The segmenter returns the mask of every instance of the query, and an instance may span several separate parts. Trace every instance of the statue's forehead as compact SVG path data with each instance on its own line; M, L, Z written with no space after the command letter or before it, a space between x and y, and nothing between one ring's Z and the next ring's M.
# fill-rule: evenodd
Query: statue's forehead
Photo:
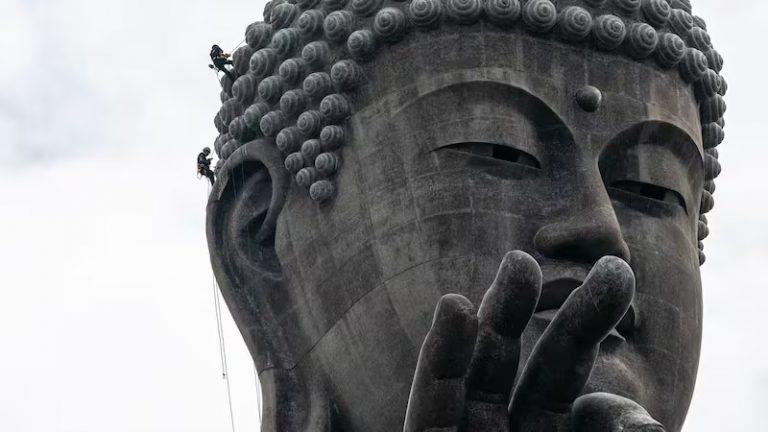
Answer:
M429 36L406 40L382 52L370 69L369 83L361 96L366 99L361 114L381 112L384 107L391 113L405 115L429 96L449 87L461 86L465 83L487 83L520 89L540 101L556 114L574 134L593 134L613 136L637 124L648 121L660 121L672 124L687 132L703 153L699 112L692 86L684 82L676 71L662 71L653 65L584 47L573 46L516 32L475 31L471 32L433 32ZM574 102L577 91L587 85L595 86L604 94L603 103L597 112L587 113ZM444 108L456 110L461 106Z

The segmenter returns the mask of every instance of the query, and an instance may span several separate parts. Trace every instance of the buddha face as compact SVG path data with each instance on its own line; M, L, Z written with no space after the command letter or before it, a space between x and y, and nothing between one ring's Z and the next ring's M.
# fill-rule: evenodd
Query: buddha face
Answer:
M345 124L347 140L338 177L336 197L322 204L312 202L296 185L290 186L284 206L276 217L274 252L282 286L273 300L284 312L277 320L284 323L293 365L322 379L344 430L391 431L401 428L417 357L440 296L459 292L477 304L492 280L505 252L520 249L532 255L542 267L543 289L537 312L523 335L522 363L565 298L581 284L593 264L606 254L621 257L633 267L637 284L632 308L604 343L585 391L605 391L634 399L672 432L681 429L694 387L700 347L702 308L696 231L704 176L699 114L692 86L685 84L676 71L662 71L652 64L518 33L474 30L441 32L405 40L382 51L366 68L367 83L355 93L353 115ZM231 214L266 215L270 201L263 197L235 207ZM595 111L575 97L587 85L601 91L603 99ZM265 359L266 368L280 359ZM251 182L268 182L263 176Z
M613 254L628 261L636 274L637 288L633 306L615 332L605 340L587 391L605 391L633 398L671 430L680 429L693 391L701 338L701 291L696 234L703 169L699 118L693 90L676 75L626 58L518 35L456 32L401 43L382 53L367 70L371 79L358 94L355 113L348 123L348 146L343 150L337 197L321 206L292 191L277 223L276 250L292 296L311 306L303 323L307 333L315 336L302 361L315 364L327 377L333 398L350 430L395 431L404 413L418 350L428 329L437 300L446 293L461 293L477 304L488 287L505 252L523 249L541 264L544 280L540 305L524 336L523 361L560 305L600 257ZM604 99L595 113L583 109L574 96L587 84L601 90Z

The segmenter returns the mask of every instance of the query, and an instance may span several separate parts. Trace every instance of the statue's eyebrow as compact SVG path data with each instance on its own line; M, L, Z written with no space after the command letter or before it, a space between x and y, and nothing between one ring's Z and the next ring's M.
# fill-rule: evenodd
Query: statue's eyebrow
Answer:
M684 130L674 124L666 122L653 120L640 122L615 135L602 150L600 157L600 164L602 168L605 158L609 159L637 150L639 154L645 155L640 159L650 158L647 163L640 164L646 168L638 172L645 172L652 177L647 179L658 185L683 193L683 197L692 197L697 193L689 188L696 184L699 176L704 173L704 161L694 139ZM678 182L680 178L676 173L682 174L689 181L682 183Z
M555 131L566 139L572 138L572 133L564 118L556 113L550 104L523 88L504 82L489 80L471 80L451 83L417 95L413 94L407 99L398 101L395 115L404 122L412 123L415 129L420 129L425 127L438 128L440 133L455 135L449 141L453 142L486 140L491 143L502 144L510 144L510 139L518 140L514 127L526 129L525 135L530 137L543 135L550 136ZM463 125L466 131L477 136L461 140L462 131L451 131L445 128L452 125ZM535 148L528 148L534 155L538 153ZM459 111L457 107L465 107L471 105L468 109ZM504 120L514 120L505 124Z
M529 105L543 107L561 122L565 123L563 116L557 114L550 103L546 101L527 88L512 83L489 78L487 79L460 77L453 77L453 79L437 80L443 83L431 86L419 86L411 87L409 91L394 98L389 108L396 114L422 102L426 99L435 95L459 89L460 90L466 89L473 90L491 97L502 95L516 95L518 99L525 99Z
M701 158L701 152L694 138L687 131L676 124L671 122L660 120L645 120L639 122L628 128L616 134L611 138L610 143L619 140L630 140L637 144L644 144L659 145L667 148L683 160L689 160L692 154L696 154ZM686 143L681 145L677 143Z

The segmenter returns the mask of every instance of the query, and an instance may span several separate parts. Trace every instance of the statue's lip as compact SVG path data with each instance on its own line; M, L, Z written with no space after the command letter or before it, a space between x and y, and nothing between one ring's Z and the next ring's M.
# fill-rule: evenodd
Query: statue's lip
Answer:
M536 308L536 312L559 309L564 303L571 293L583 284L583 279L570 276L555 278L547 281L543 284L540 298Z
M568 276L549 278L543 285L540 299L537 305L534 316L548 322L552 321L562 305L563 305L572 292L583 284L583 279L573 274L581 272L572 270ZM635 325L635 312L634 305L630 305L629 309L616 328L611 330L608 337L614 336L624 342L633 332Z
M535 313L534 317L540 320L542 320L548 323L552 323L551 322L559 311L559 309L549 309L541 311ZM622 342L626 342L626 337L618 330L619 326L615 327L617 328L612 329L609 333L606 338L607 339L615 338Z

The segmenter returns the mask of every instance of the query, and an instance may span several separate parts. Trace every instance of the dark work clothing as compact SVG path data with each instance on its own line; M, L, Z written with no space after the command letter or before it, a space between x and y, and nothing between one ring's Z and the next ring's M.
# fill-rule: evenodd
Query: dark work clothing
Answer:
M221 57L224 53L224 52L220 47L216 46L214 46L211 51L210 54L211 59L215 62L216 58Z
M210 53L210 57L212 61L215 68L220 71L226 74L230 79L233 83L235 80L235 76L226 67L226 65L233 65L232 61L228 59L223 50L219 47L213 47Z
M200 174L208 178L212 186L213 186L215 181L215 177L214 172L207 167L200 169Z
M198 156L197 161L198 173L208 178L212 186L214 183L215 177L213 172L210 168L211 159L207 158L206 154L201 152Z
M233 63L231 60L224 58L218 58L213 61L216 68L220 70L225 71L224 65L233 65Z
M225 59L218 59L214 61L214 65L216 69L222 72L230 79L233 84L236 78L229 69L226 68L226 65L233 65L232 61Z
M209 167L211 162L211 158L210 160L205 153L201 152L198 156L197 160L198 168L203 167L201 166Z

